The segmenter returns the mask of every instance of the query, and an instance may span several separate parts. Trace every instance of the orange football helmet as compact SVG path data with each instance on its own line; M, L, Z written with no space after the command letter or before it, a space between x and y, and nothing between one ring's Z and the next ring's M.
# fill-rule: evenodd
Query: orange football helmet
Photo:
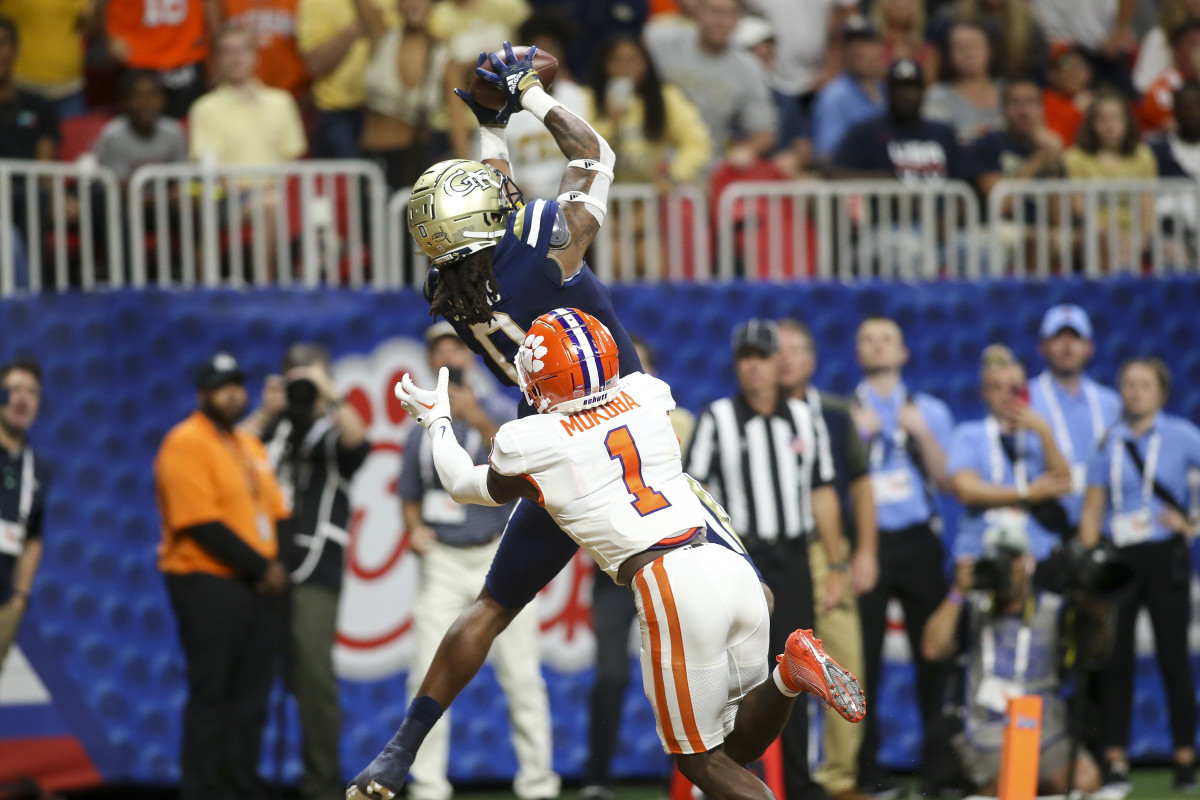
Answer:
M590 315L573 308L560 308L540 316L532 323L515 359L520 388L528 401L541 413L555 412L567 414L602 405L617 394L619 378L618 348L610 332L604 324Z

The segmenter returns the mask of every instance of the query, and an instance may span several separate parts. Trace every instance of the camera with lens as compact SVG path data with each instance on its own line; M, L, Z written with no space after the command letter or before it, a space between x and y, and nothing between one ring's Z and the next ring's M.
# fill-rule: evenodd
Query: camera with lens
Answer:
M1012 552L1001 550L990 556L977 560L974 565L974 581L973 588L983 591L991 591L999 595L1005 594L1010 588L1012 576L1012 563L1018 555Z
M286 395L287 404L285 413L289 421L296 426L306 426L314 420L319 391L314 381L307 378L298 378L287 382Z

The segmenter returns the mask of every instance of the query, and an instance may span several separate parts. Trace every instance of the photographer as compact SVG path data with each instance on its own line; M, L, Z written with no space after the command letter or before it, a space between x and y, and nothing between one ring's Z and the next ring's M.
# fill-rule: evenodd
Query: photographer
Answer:
M954 749L976 794L996 796L1005 725L1004 719L1008 698L1031 694L1042 695L1043 709L1038 777L1041 794L1063 794L1070 778L1070 747L1066 704L1059 696L1058 653L1062 630L1063 599L1059 595L1034 590L1031 582L1036 562L1030 551L1030 539L1023 526L991 525L984 536L982 562L968 556L957 561L954 586L924 627L921 648L925 659L943 661L965 652L963 730L953 738ZM1073 787L1088 794L1099 789L1099 771L1089 756L1082 752L1075 760Z
M1071 490L1070 466L1058 449L1050 424L1029 406L1025 371L1007 347L996 344L985 349L981 358L981 394L990 414L983 420L960 424L954 431L947 467L957 496L966 509L954 545L956 560L981 553L985 530L998 526L1026 530L1035 560L1043 561L1064 536L1069 526L1065 510L1056 501Z
M354 408L340 400L333 386L329 353L320 345L301 343L288 348L282 366L283 375L269 377L264 388L263 403L251 424L259 425L282 490L291 497L292 517L280 524L281 558L291 572L288 667L288 684L297 701L303 734L302 753L304 769L300 796L306 800L319 800L340 795L344 791L339 759L340 710L332 656L350 515L349 482L371 452L363 420Z
M1101 678L1105 709L1103 734L1106 784L1128 783L1127 746L1131 721L1136 617L1143 604L1148 608L1167 699L1174 746L1175 790L1190 790L1196 787L1193 743L1197 714L1187 643L1190 612L1190 577L1189 540L1197 534L1197 523L1187 513L1188 471L1200 468L1200 430L1187 420L1160 413L1171 388L1168 370L1158 358L1131 359L1120 369L1119 388L1123 403L1122 419L1112 428L1091 459L1079 535L1085 546L1096 545L1103 530L1116 547L1120 558L1133 572L1133 585L1119 603L1113 656Z

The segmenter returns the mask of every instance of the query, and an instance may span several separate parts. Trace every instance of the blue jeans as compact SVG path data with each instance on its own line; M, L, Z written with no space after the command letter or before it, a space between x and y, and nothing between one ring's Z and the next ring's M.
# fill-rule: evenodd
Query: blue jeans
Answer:
M87 113L87 107L85 97L83 91L78 91L54 102L57 114L60 121L75 117L81 116Z
M360 155L360 144L363 125L363 109L321 111L318 117L312 145L312 156L319 159L356 158Z

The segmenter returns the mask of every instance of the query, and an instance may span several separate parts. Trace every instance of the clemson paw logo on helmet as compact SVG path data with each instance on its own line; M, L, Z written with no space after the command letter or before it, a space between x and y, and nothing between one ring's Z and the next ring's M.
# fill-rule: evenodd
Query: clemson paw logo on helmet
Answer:
M544 363L541 359L549 352L544 345L544 337L539 335L528 335L523 344L520 353L522 360L522 365L527 373L537 373L544 367Z

